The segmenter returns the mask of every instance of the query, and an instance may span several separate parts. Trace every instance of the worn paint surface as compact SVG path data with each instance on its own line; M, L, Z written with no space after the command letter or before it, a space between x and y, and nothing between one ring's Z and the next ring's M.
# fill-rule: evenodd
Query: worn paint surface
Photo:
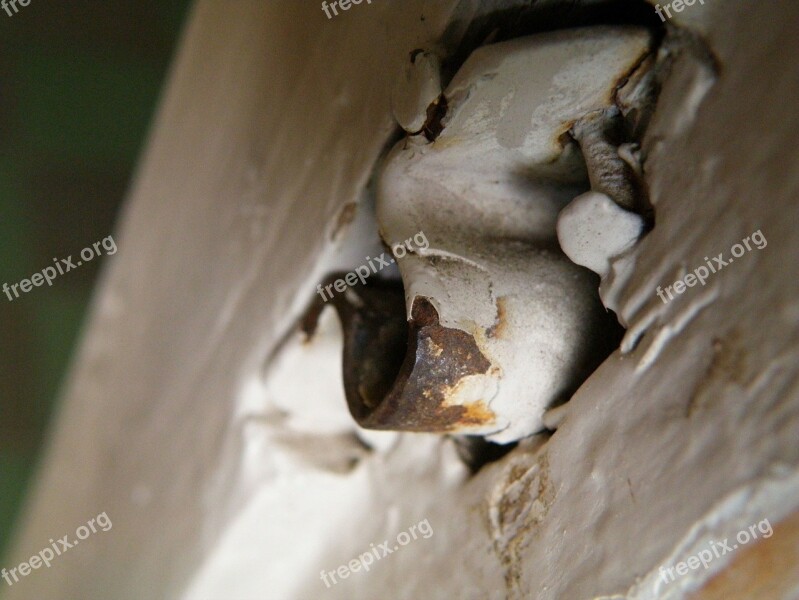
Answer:
M543 429L542 412L568 395L606 353L613 335L610 320L600 307L594 291L595 281L564 258L557 246L555 228L558 211L585 186L585 168L574 143L564 142L564 133L586 116L612 109L617 88L650 54L651 37L645 29L599 27L543 34L482 47L472 54L444 91L448 109L440 132L431 143L427 136L415 136L399 141L380 170L377 215L384 238L390 245L423 228L431 245L398 261L409 311L421 297L433 305L443 326L468 334L492 366L459 387L448 387L446 406L481 402L494 417L478 426L472 419L456 429L448 418L438 432L482 433L501 443L512 442ZM601 170L602 185L620 204L633 205L633 185L625 162L599 159L589 161L589 174ZM603 156L610 152L603 119L595 136L579 136L585 149L600 148ZM417 404L425 405L425 388L413 381L418 398ZM420 380L424 365L418 361L413 376ZM453 350L443 360L461 360ZM435 431L427 419L422 429ZM431 360L429 368L434 371L440 364ZM470 369L453 364L449 370Z
M703 33L722 70L711 74L689 54L676 52L644 150L643 170L658 217L656 227L628 254L613 263L604 298L636 332L559 410L552 436L536 436L472 477L458 458L452 441L442 436L402 434L358 452L328 432L313 438L336 438L309 457L282 419L298 422L264 385L264 364L307 305L325 272L350 268L373 250L359 248L335 265L330 233L344 204L357 201L393 128L388 88L412 50L465 35L466 25L505 2L409 2L363 5L329 25L316 4L199 3L118 238L120 251L100 290L29 515L7 565L27 560L51 537L72 531L90 515L106 509L115 526L5 592L8 598L292 598L371 599L375 597L465 599L634 597L630 589L690 544L696 524L716 523L715 536L772 515L776 533L752 551L766 554L796 536L788 518L798 498L785 487L799 468L798 283L792 271L799 248L795 222L799 121L790 99L799 95L793 63L799 7L793 2L696 4L673 22ZM722 251L760 227L770 245L719 273L700 293L664 306L653 292L710 253ZM318 571L333 569L425 517L436 532L327 590ZM776 560L767 574L777 583L796 581L794 564ZM741 551L713 577L732 580L751 558ZM355 430L342 396L315 398L344 417ZM729 598L766 588L718 587ZM513 296L507 296L507 334L513 331ZM497 309L485 314L487 328L497 320ZM319 407L304 406L303 418L315 415ZM650 584L641 597L656 597Z

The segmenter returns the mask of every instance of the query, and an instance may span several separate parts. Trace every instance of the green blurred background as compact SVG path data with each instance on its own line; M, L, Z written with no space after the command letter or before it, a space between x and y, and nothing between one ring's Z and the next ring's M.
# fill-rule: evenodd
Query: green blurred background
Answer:
M112 234L115 219L143 144L189 5L189 0L108 0L57 2L34 0L12 17L0 10L0 283L14 284L51 264L54 257L64 258ZM12 536L14 522L38 459L71 353L76 344L94 282L102 263L114 259L101 257L57 278L51 287L38 287L11 302L5 294L0 295L0 466L0 561Z

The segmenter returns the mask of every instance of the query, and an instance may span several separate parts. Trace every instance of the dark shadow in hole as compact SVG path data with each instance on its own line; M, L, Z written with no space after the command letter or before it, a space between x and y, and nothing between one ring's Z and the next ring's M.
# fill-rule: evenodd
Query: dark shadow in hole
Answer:
M502 444L493 443L480 436L460 435L453 435L452 438L454 442L458 456L469 469L473 476L485 465L500 459L517 447L518 443Z
M362 422L390 391L400 373L408 348L408 324L406 319L404 291L400 281L381 279L373 277L333 295L330 301L335 308L341 321L344 334L344 353L343 374L349 408L356 421ZM311 337L324 304L318 298L306 314L301 327ZM332 274L322 283L323 288L339 280L344 280L347 274L341 272Z

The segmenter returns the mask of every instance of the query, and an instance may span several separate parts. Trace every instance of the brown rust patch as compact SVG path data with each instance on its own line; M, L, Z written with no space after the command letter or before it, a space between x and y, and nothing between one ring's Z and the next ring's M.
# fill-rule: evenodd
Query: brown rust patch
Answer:
M376 402L362 397L358 390L347 384L348 375L345 369L345 383L351 411L359 423L366 428L440 433L466 430L472 427L490 423L496 419L483 400L466 405L452 405L449 400L453 392L466 377L488 373L492 365L480 351L473 337L464 331L441 326L435 307L425 298L417 298L413 305L405 359L391 389L384 398ZM360 379L359 373L351 373L349 379Z
M443 92L435 101L428 106L426 113L426 121L422 128L422 132L428 141L432 142L436 140L444 128L442 121L446 115L448 110L448 102Z
M376 428L434 432L448 432L493 421L495 416L481 403L470 407L459 405L450 405L448 399L451 392L465 377L486 373L491 365L478 348L474 338L465 332L440 326L437 311L426 298L417 298L412 308L411 327L406 358L393 389L376 409L364 421L365 426Z
M546 516L555 499L554 487L550 480L548 455L545 451L535 455L520 455L516 457L517 462L509 467L489 510L491 517L491 531L494 542L494 548L505 570L505 581L508 598L518 598L529 597L522 588L521 565L521 557L524 547L529 543L539 526Z
M430 145L434 149L440 151L446 150L450 148L461 146L467 143L463 136L452 135L448 135L443 137L439 137Z
M686 418L690 418L696 411L705 408L712 399L724 397L723 387L730 384L742 386L748 385L746 353L739 340L740 336L736 331L732 331L724 338L713 338L712 343L712 359L695 388L686 407Z
M494 414L483 401L479 401L466 405L465 404L466 413L460 421L465 422L479 424L492 422L495 418Z
M329 301L337 310L344 333L343 372L346 397L351 414L361 426L374 429L445 433L454 432L467 433L482 425L492 424L497 419L483 398L466 404L452 404L451 400L471 376L487 374L495 369L480 350L474 337L467 332L441 326L437 311L426 297L414 300L410 322L405 320L405 300L402 286L397 282L374 280L363 286L349 288L346 294L337 294ZM308 337L312 337L323 305L322 301L315 301L304 317L301 327ZM334 281L342 275L334 273L326 281Z
M354 220L357 210L357 204L352 202L346 204L339 210L334 228L331 234L331 240L337 239L342 231Z
M507 297L503 296L498 298L496 303L497 313L495 321L492 325L486 332L487 337L492 338L502 338L507 328Z

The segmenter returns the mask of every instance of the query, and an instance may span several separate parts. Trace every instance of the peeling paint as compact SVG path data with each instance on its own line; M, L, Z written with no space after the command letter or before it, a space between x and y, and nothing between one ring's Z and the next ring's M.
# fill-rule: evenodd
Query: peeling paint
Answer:
M492 365L464 396L465 382L456 390L461 402L483 401L497 417L478 431L469 422L466 432L483 434L498 443L512 442L543 429L542 413L572 389L591 366L590 356L600 354L595 342L613 323L597 303L591 274L569 262L557 247L556 222L559 210L585 188L585 167L575 144L563 135L585 115L612 109L617 88L650 52L651 36L646 30L632 27L597 27L537 35L478 48L467 60L444 91L448 106L441 133L432 144L419 137L402 140L388 155L379 173L377 214L381 230L388 245L405 238L413 230L424 229L431 245L422 254L398 261L405 288L407 310L421 297L436 309L441 326L466 333ZM627 169L626 163L617 157L615 162Z

